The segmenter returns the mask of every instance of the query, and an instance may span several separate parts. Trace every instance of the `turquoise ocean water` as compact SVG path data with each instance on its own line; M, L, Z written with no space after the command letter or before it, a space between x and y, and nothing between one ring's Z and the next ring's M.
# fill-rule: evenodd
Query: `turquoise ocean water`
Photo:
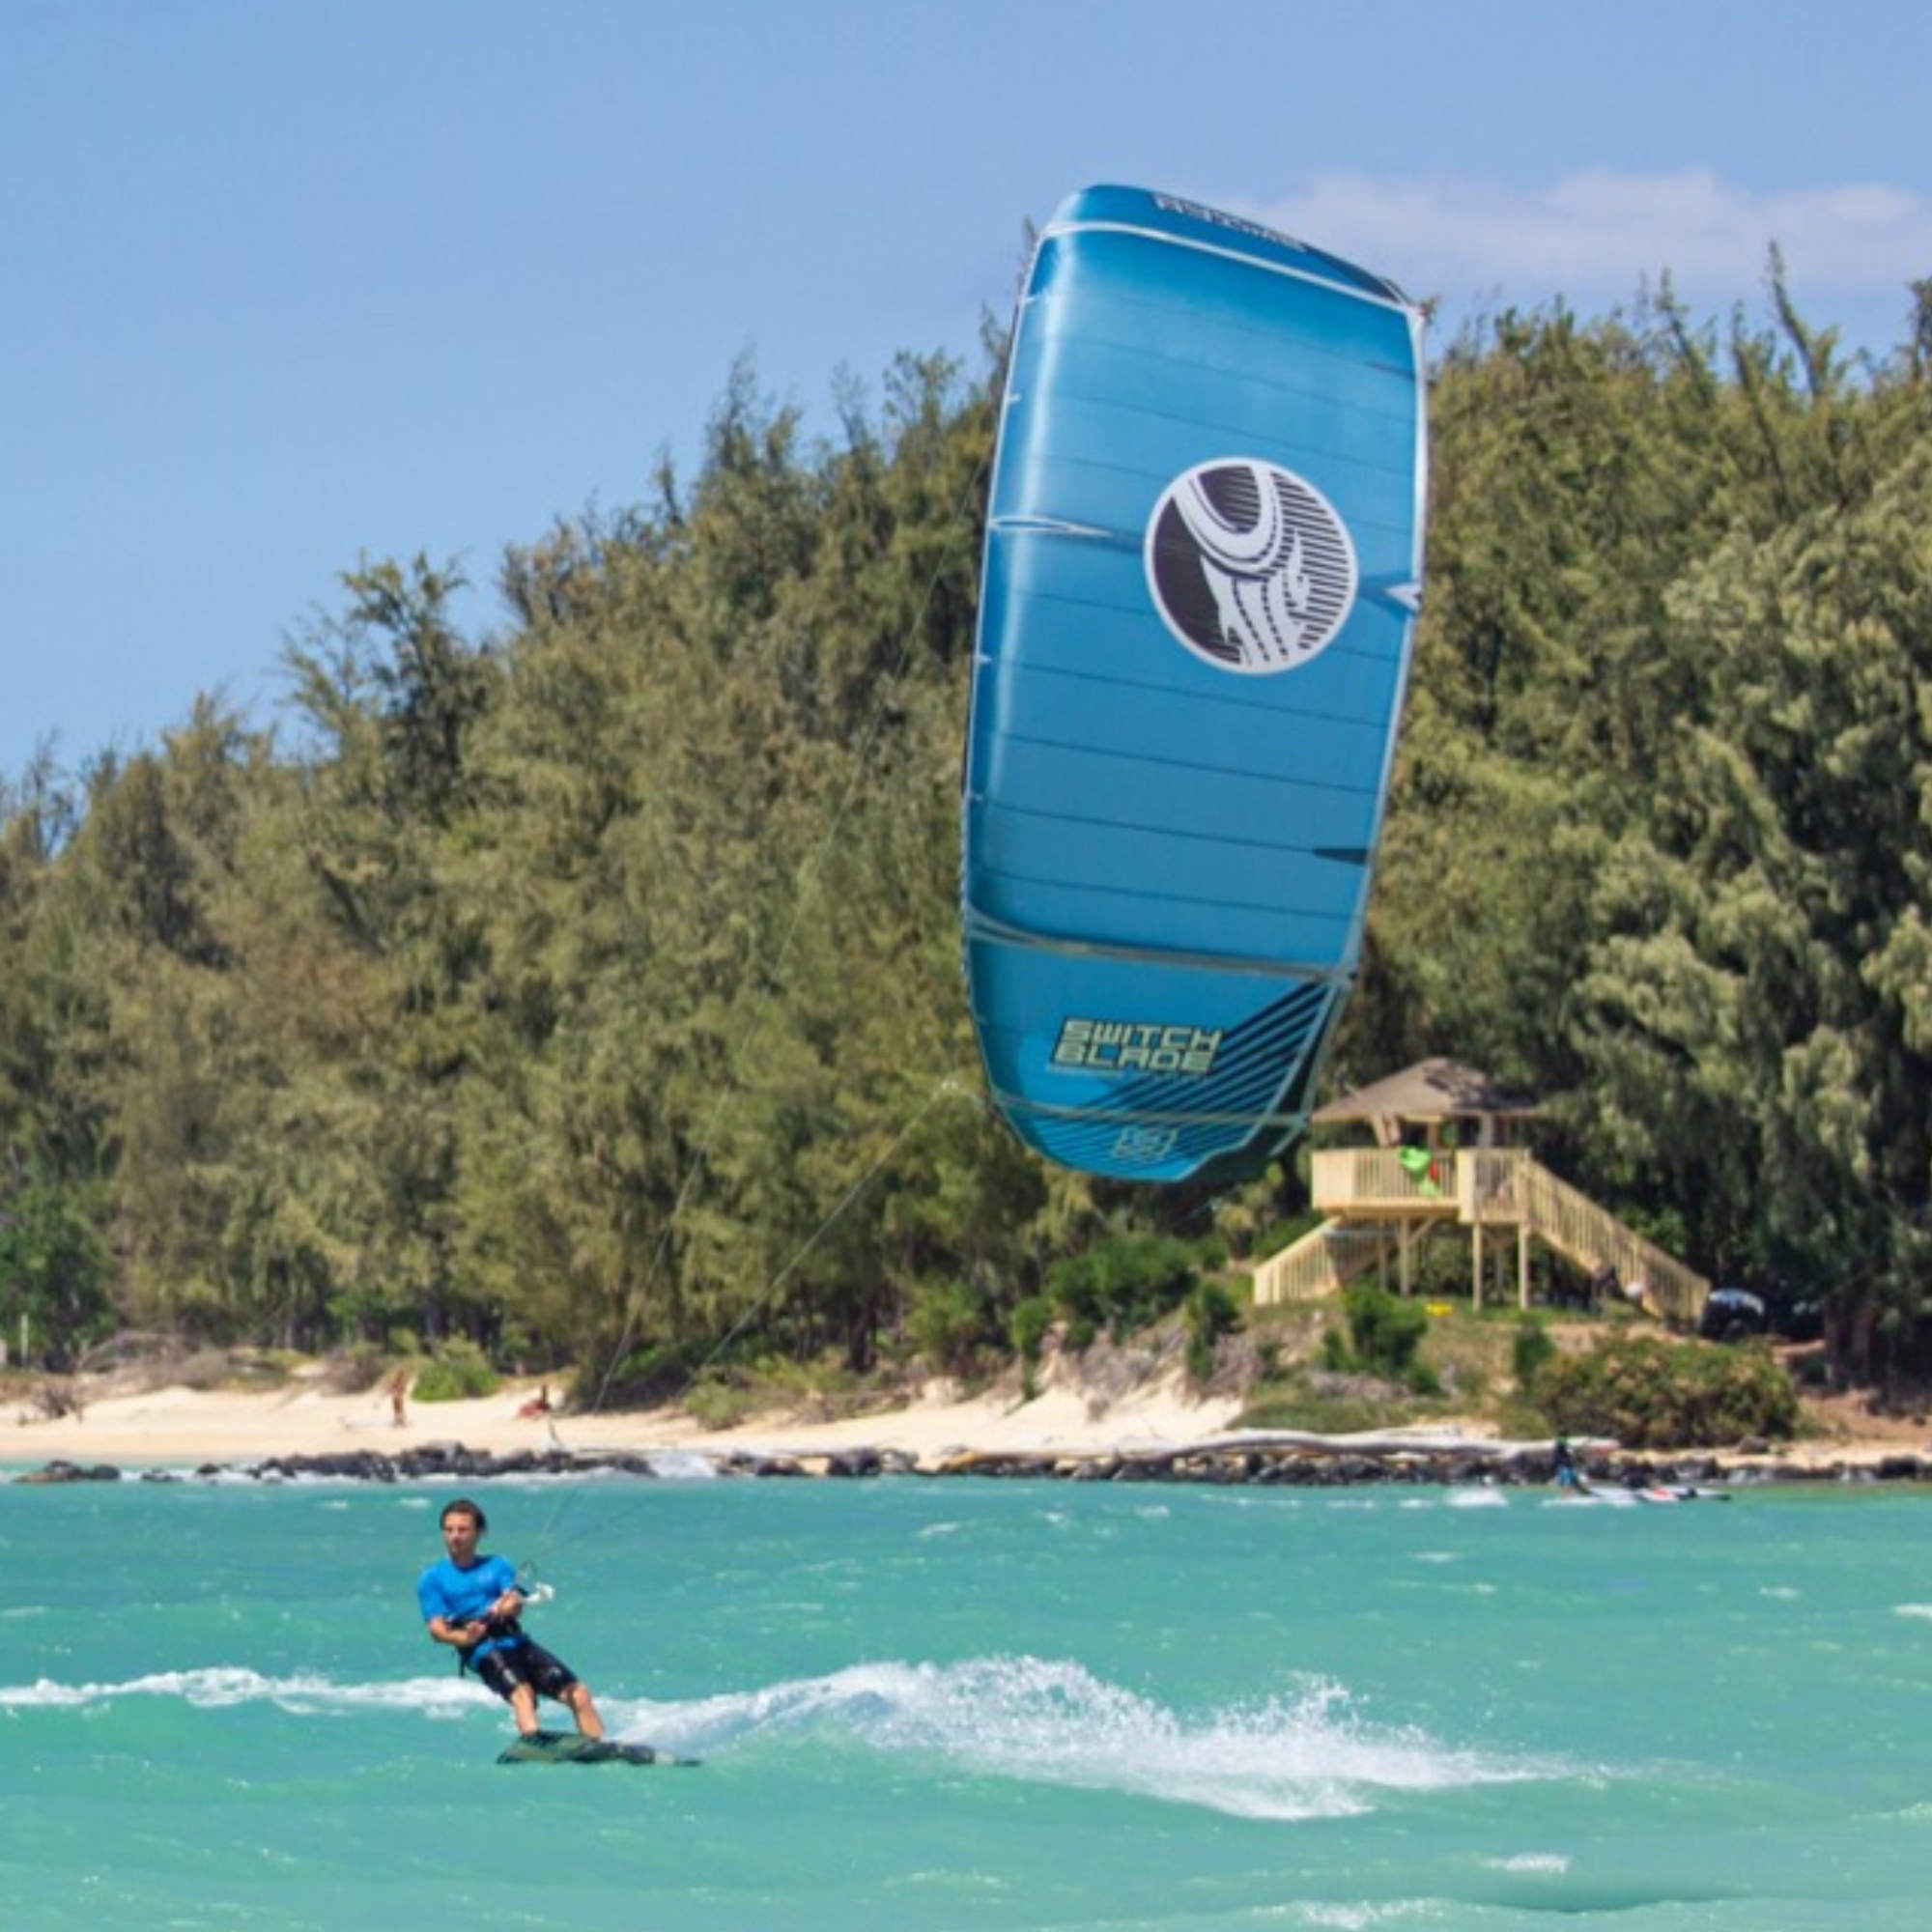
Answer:
M1932 1496L1894 1491L1752 1492L1726 1505L1585 1507L1526 1492L1294 1491L942 1481L759 1482L691 1479L479 1485L493 1522L485 1547L540 1563L558 1592L530 1625L592 1682L614 1730L702 1756L700 1770L497 1766L507 1717L421 1634L412 1580L435 1555L441 1488L217 1483L0 1489L0 1924L41 1926L1035 1928L1613 1927L1618 1932L1932 1927Z

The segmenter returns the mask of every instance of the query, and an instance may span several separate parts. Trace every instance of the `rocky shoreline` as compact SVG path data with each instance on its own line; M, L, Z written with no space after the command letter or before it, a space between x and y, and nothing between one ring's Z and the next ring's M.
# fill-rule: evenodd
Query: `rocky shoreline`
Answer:
M721 1478L863 1479L891 1476L1336 1488L1367 1485L1538 1487L1553 1481L1551 1451L1544 1446L1313 1448L1302 1442L1256 1441L1142 1450L1054 1452L962 1449L923 1460L900 1449L851 1448L792 1452L677 1450L657 1451L522 1450L506 1453L472 1450L458 1442L428 1443L389 1455L371 1450L274 1457L249 1463L204 1463L192 1470L56 1461L12 1479L24 1486L126 1481L163 1483L196 1480L343 1480L378 1483L611 1473L654 1481L677 1476L696 1462ZM1723 1454L1646 1455L1601 1448L1578 1454L1578 1464L1591 1485L1611 1490L1743 1488L1771 1484L1859 1484L1932 1481L1932 1454L1894 1454L1864 1462L1787 1461L1753 1443Z

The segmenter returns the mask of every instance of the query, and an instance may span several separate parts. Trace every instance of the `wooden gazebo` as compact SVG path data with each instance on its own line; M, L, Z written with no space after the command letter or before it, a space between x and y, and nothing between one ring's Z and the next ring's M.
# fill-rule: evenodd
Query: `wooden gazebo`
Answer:
M1366 1124L1375 1146L1316 1150L1311 1160L1313 1205L1329 1217L1321 1226L1256 1267L1256 1299L1264 1304L1330 1293L1373 1265L1386 1278L1392 1256L1403 1293L1411 1292L1414 1242L1446 1226L1462 1225L1470 1232L1472 1295L1478 1307L1484 1299L1486 1234L1516 1240L1517 1299L1528 1307L1530 1240L1534 1237L1591 1276L1616 1280L1618 1293L1654 1315L1694 1323L1710 1283L1543 1166L1519 1140L1540 1109L1535 1097L1508 1088L1478 1068L1437 1056L1338 1097L1311 1116L1314 1126Z

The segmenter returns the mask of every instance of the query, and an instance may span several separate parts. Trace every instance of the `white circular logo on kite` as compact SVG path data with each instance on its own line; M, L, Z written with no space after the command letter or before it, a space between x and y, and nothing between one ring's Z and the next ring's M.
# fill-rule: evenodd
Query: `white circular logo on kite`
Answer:
M1354 604L1358 579L1355 552L1346 527L1326 497L1307 480L1269 463L1249 459L1222 459L1197 466L1174 480L1161 495L1148 525L1144 552L1146 574L1154 602L1167 626L1188 650L1220 668L1241 673L1269 674L1306 665L1334 639Z

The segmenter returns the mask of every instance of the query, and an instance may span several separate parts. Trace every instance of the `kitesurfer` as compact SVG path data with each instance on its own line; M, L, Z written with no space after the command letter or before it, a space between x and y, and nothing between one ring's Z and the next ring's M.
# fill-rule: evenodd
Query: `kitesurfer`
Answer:
M1553 1472L1555 1483L1560 1490L1579 1495L1588 1493L1565 1435L1558 1435L1555 1439L1553 1454Z
M474 1672L488 1688L510 1704L521 1735L530 1737L538 1734L537 1699L540 1694L563 1703L572 1713L578 1731L586 1738L602 1739L603 1725L589 1690L569 1667L523 1632L518 1620L526 1601L509 1562L498 1556L481 1554L477 1543L488 1522L480 1506L465 1497L446 1504L440 1520L446 1557L423 1571L417 1586L419 1605L432 1639L457 1648L463 1670Z

